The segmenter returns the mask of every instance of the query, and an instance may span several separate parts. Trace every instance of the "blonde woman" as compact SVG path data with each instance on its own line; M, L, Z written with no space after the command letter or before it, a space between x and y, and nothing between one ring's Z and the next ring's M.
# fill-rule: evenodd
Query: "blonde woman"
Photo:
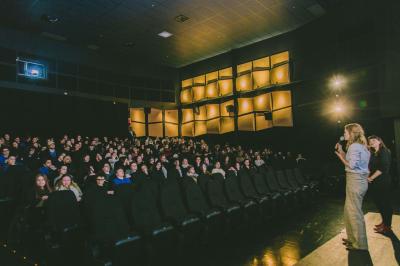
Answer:
M67 190L71 190L75 195L78 202L80 202L82 198L83 193L82 192L78 185L74 182L72 180L71 176L67 174L66 174L64 175L63 175L60 181L56 187L55 189L56 191Z
M363 199L368 189L368 180L369 170L368 166L370 158L370 153L367 147L367 142L363 129L359 124L353 123L345 126L344 137L347 142L347 151L345 154L340 143L336 144L336 154L345 166L346 176L346 196L344 210L344 221L347 235L347 239L342 239L347 250L368 250L365 221L362 206Z

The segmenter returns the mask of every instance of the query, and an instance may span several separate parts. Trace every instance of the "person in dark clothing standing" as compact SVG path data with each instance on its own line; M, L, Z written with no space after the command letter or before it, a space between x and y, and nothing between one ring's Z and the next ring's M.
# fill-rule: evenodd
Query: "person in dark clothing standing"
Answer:
M380 137L376 136L370 136L368 140L372 155L371 156L369 165L370 171L370 175L368 178L369 186L369 190L374 201L382 217L382 223L375 226L375 231L378 233L387 233L391 232L392 217L393 211L391 201L390 184L391 182L389 173L391 161L391 154L389 149L385 145L383 141Z

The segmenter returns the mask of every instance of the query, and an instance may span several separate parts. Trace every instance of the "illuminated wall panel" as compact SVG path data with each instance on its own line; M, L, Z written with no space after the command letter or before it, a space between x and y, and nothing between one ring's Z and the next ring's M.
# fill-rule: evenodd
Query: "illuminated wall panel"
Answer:
M198 109L199 109L199 113L198 114L194 113L195 117L195 120L206 120L207 118L207 114L206 107L204 104L203 106L199 106Z
M132 121L145 123L145 116L144 109L142 108L131 108L130 111L131 122Z
M195 124L195 131L194 135L197 136L198 136L202 135L207 134L207 126L206 121L196 121Z
M182 109L182 123L184 123L189 122L194 120L193 113L193 109L189 108L187 109Z
M165 110L165 122L170 123L176 123L177 125L178 121L178 110Z
M218 90L217 81L213 82L212 82L206 85L205 93L205 97L208 98L214 98L218 97L219 93Z
M243 64L238 65L237 68L237 73L239 74L245 72L250 72L252 69L252 63L251 61Z
M193 101L199 101L204 99L205 97L205 87L203 86L194 86L193 88L192 86L193 96Z
M256 115L256 131L262 130L270 128L272 128L273 124L274 123L270 120L266 120L263 114L259 114L261 115Z
M165 136L171 137L175 137L178 136L178 126L179 125L175 124L166 123L165 126Z
M229 80L219 80L218 83L219 90L220 96L223 96L232 94L233 90L233 83L232 79L227 79Z
M268 57L264 57L253 61L253 69L263 68L267 68L270 67L270 58Z
M222 69L218 71L219 73L219 78L225 78L232 77L233 73L232 72L232 67L227 68L223 69Z
M161 123L154 123L152 124L148 124L149 136L156 137L163 137L163 124Z
M214 81L218 79L218 71L214 71L214 72L207 73L206 76L206 82L208 83L210 81Z
M274 111L272 115L273 117L273 126L290 127L294 126L293 125L292 108L290 107L282 109L281 109L277 111Z
M254 97L253 100L254 107L254 111L270 111L272 110L271 103L271 93L266 93Z
M191 123L182 124L181 128L181 132L182 136L190 137L194 136L194 122L189 122Z
M193 79L193 83L194 85L198 84L203 85L205 84L205 75L202 75L198 76L194 78Z
M254 114L252 113L250 114L249 114L241 116L238 117L238 129L242 131L255 131L254 118Z
M289 53L290 52L287 51L277 54L271 56L271 65L273 66L280 63L289 61Z
M275 67L271 70L271 84L284 84L290 82L289 73L289 64L286 64Z
M269 84L270 86L270 71L268 70L258 70L253 72L253 89L256 89L268 86Z
M220 120L220 134L224 134L225 133L234 131L234 118L232 117L221 117Z
M187 80L183 80L181 84L182 84L182 88L184 88L192 86L192 79L185 79Z
M212 119L220 116L219 108L219 104L208 104L206 105L207 111L207 119Z
M154 108L151 108L151 112L148 115L148 121L149 123L162 122L162 110Z
M249 73L240 76L236 78L236 90L239 91L247 91L252 90L252 84L251 73Z
M275 110L290 106L291 106L291 92L289 91L274 91L276 92L272 92L273 106L273 110Z
M180 98L181 103L185 104L186 103L191 103L192 101L192 91L190 87L189 89L185 89L181 91Z
M206 123L207 127L207 133L210 134L219 134L220 132L220 119L218 118L210 120L209 119Z
M141 137L146 135L145 128L145 124L141 123L133 122L131 122L131 127L132 129L135 133L137 137Z
M253 112L253 99L251 98L238 98L238 115L241 115L246 113Z
M226 111L226 106L230 105L234 105L234 101L232 100L228 101L227 101L220 104L220 115L223 116L229 116L229 112Z

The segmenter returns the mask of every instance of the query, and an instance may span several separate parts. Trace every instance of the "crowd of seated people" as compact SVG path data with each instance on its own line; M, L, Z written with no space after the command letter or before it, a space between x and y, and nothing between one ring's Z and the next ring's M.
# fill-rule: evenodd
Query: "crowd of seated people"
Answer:
M113 196L118 187L128 184L139 188L144 181L149 180L158 185L168 182L172 179L190 179L199 185L204 192L205 188L202 177L214 174L224 179L230 174L236 175L240 169L250 169L254 167L269 166L275 169L286 169L301 168L307 160L300 154L294 157L290 152L274 152L266 147L254 149L226 144L222 145L218 144L211 146L203 140L199 140L183 138L136 138L132 140L120 138L71 136L65 135L61 138L18 137L6 134L0 138L0 198L11 198L21 206L43 210L49 196L56 191L72 191L77 202L85 202L85 194L97 191ZM32 224L42 224L44 217L42 210L34 215Z

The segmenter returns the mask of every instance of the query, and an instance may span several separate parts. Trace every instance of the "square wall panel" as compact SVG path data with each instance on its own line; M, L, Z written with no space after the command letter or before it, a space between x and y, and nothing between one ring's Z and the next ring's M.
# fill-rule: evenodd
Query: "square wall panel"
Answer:
M270 71L268 70L258 70L253 72L253 89L256 89L265 87L270 85Z
M189 122L194 120L193 111L193 109L192 108L188 108L186 109L182 109L182 123L184 123Z
M163 137L163 124L161 123L154 123L152 124L148 124L149 136L156 137Z
M142 108L130 108L130 113L131 121L145 123L145 116L144 109Z
M198 114L194 113L195 119L196 120L207 120L207 115L206 106L204 105L200 106L198 106L199 113Z
M194 86L193 88L192 86L193 96L193 100L194 102L197 101L203 100L205 97L205 87L203 86Z
M273 119L273 126L288 127L293 127L293 122L292 109L290 106L289 108L279 109L281 110L274 111L272 115Z
M207 134L207 126L206 121L196 121L195 124L195 134L193 135L198 136L202 135Z
M241 116L238 117L238 130L243 131L255 131L254 116L254 114L252 113L250 114L249 114Z
M178 110L165 110L165 122L169 123L173 123L178 124Z
M137 137L139 137L146 136L145 125L144 123L131 122L131 127L132 129L135 133Z
M162 122L162 111L161 109L151 108L151 110L149 114L148 115L148 123Z
M181 103L185 104L187 103L191 103L192 101L192 89L190 88L186 89L185 89L181 91L180 98Z
M214 98L218 97L219 93L218 90L217 81L213 82L212 82L206 85L205 97L208 98Z
M290 52L286 51L271 56L271 65L273 66L280 63L287 62L289 61L289 53Z
M181 83L182 88L191 87L192 85L193 80L191 78L189 79L183 80Z
M276 84L283 84L288 83L290 82L289 71L289 64L285 64L273 68L271 71L271 84L275 85Z
M253 100L254 107L254 111L263 111L263 112L272 110L271 103L271 93L266 93L254 97Z
M256 131L262 130L270 128L274 127L273 126L273 122L270 120L266 120L263 114L258 115L257 113L256 118Z
M291 98L291 92L289 91L274 91L273 93L272 91L273 110L275 110L287 107L292 105Z
M207 111L207 118L208 120L211 119L215 118L220 116L219 105L220 104L208 104L206 105Z
M220 119L218 118L210 120L209 119L206 123L207 127L207 134L219 134L220 130Z
M218 78L218 71L214 71L214 72L207 73L206 76L206 81L207 83L211 81L216 81Z
M193 77L193 82L194 86L198 84L199 85L204 85L205 83L205 75L201 75L199 76L198 76L194 78Z
M237 73L240 74L244 72L250 72L252 69L252 62L250 61L251 62L244 63L237 66Z
M191 123L182 124L181 127L181 132L182 136L189 137L195 136L194 135L194 122L189 122Z
M218 83L219 92L220 96L224 96L232 94L233 90L233 83L232 79L229 79L225 80L219 80Z
M245 113L253 112L253 99L251 98L238 98L238 115L247 114Z
M165 136L168 137L174 137L178 136L178 126L177 124L165 123Z
M220 134L224 134L225 133L234 131L234 118L232 117L221 117L220 120Z
M236 90L239 91L248 91L252 90L253 87L252 82L251 73L249 73L240 76L236 78Z
M223 69L219 70L219 78L231 78L233 75L232 71L232 67L230 67Z
M220 115L223 116L228 116L230 115L228 111L226 110L227 106L232 105L233 107L234 103L234 100L228 100L230 101L222 102L220 105Z
M253 69L262 68L269 68L270 66L270 58L268 57L264 57L253 61Z

